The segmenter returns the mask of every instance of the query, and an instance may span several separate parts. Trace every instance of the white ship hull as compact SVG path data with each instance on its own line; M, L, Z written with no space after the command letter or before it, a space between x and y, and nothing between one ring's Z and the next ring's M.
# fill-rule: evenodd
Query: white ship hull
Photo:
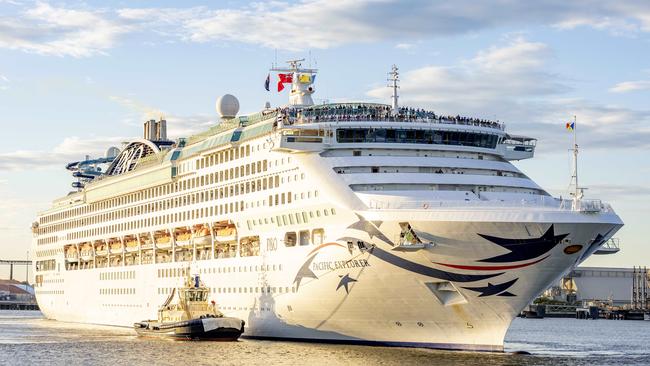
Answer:
M174 287L182 286L187 274L199 274L223 314L246 320L246 336L255 337L499 351L512 319L539 293L606 242L623 224L608 204L582 198L576 190L572 201L553 198L509 161L532 158L536 139L506 134L501 123L461 117L443 117L421 110L395 110L389 106L353 103L268 109L254 115L223 119L221 124L179 143L138 139L126 145L100 178L55 201L34 225L35 292L42 311L48 318L66 321L124 326L153 317ZM100 248L107 243L119 251L106 257L82 258L83 248ZM312 78L294 72L292 90L309 96ZM169 238L169 247L144 245L159 238Z
M247 320L245 336L256 337L382 344L495 351L502 350L504 336L512 320L529 302L562 274L577 263L597 234L612 235L621 224L617 216L612 214L589 215L572 212L527 212L502 209L494 212L417 210L408 212L380 211L340 214L347 220L324 227L328 234L323 244L291 247L270 244L282 242L273 232L260 233L264 252L260 256L94 269L62 272L57 294L37 293L38 302L46 317L64 321L129 326L134 322L154 317L158 307L167 297L165 290L183 285L183 267L199 274L224 314ZM509 252L480 237L476 233L507 238L539 238L552 226L555 235L566 234L566 242L559 242L546 252L521 261L483 264L480 260ZM416 251L396 249L384 241L395 242L397 223L408 220L421 238L430 237L434 243ZM133 272L113 280L100 280L100 273ZM363 226L359 222L380 223L378 232ZM565 247L577 244L582 246L578 252L566 254ZM352 249L347 244L351 237L364 242L361 250L354 239ZM123 292L117 295L103 294L108 288ZM462 275L490 277L458 280ZM176 269L176 276L166 277L166 271L172 273ZM495 288L505 283L510 285L502 289Z

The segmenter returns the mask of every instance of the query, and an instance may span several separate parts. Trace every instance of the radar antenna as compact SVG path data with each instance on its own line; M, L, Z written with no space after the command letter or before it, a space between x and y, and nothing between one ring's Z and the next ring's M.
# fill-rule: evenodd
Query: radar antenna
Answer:
M388 83L389 81L388 87L392 88L392 113L397 115L398 105L398 98L399 98L397 90L399 89L399 69L394 63L392 66L391 72L388 73Z

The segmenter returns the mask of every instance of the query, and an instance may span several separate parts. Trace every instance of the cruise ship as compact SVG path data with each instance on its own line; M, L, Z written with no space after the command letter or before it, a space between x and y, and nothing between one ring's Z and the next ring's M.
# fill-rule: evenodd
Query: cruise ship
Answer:
M68 164L74 175L74 191L58 199L33 223L34 283L39 306L46 317L62 321L124 326L153 317L174 288L181 287L188 275L199 275L222 313L247 321L245 337L255 338L494 351L503 351L504 336L512 321L528 303L566 272L601 248L624 224L610 205L575 194L564 199L552 196L511 163L534 156L536 139L509 133L501 122L459 116L443 116L423 109L398 106L398 68L389 73L393 95L391 103L336 103L315 105L312 98L316 69L302 67L299 60L271 70L280 75L279 89L290 85L288 106L273 108L268 104L258 113L240 116L238 99L228 93L216 101L220 122L202 133L172 141L167 139L165 119L146 121L143 138L135 138L119 148L110 148L105 157Z

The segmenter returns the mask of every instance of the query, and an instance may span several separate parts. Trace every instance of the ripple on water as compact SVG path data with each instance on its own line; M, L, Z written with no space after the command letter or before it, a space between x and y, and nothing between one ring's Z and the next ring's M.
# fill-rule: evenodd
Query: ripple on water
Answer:
M417 364L490 366L495 365L610 365L614 364L643 365L650 363L650 322L559 319L516 319L507 335L505 347L507 352L528 351L534 355L520 355L505 353L454 352L422 349L378 347L250 340L246 339L229 343L177 341L136 337L132 329L57 322L43 319L38 315L24 316L0 312L0 365L46 364L51 365L180 365L261 365L290 364L330 366L337 365L404 365Z

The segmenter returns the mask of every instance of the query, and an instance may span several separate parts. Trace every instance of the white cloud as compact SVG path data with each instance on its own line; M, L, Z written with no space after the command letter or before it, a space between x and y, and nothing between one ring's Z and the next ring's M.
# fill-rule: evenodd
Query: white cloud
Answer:
M638 81L628 81L619 83L608 90L611 92L618 93L622 93L641 90L646 90L650 89L650 80L640 80Z
M9 79L5 76L1 74L0 75L0 90L8 90L9 88Z
M70 162L84 159L86 154L92 157L103 156L107 148L111 146L121 146L121 142L128 140L122 137L94 137L90 138L68 137L50 151L22 150L5 153L0 153L0 170L7 171L27 170L37 168L49 168L53 167L62 169L66 164Z
M130 30L129 26L110 20L105 11L91 10L75 10L52 6L46 3L39 2L32 7L23 10L15 16L0 16L0 47L40 54L62 56L85 57L103 53L115 44L118 36Z
M544 70L545 61L552 54L547 45L542 43L530 42L520 37L509 41L505 46L494 47L478 52L476 56L468 60L464 60L454 66L431 65L403 73L401 89L405 103L426 103L430 105L448 105L454 110L470 108L477 111L490 107L497 101L509 96L513 101L523 97L554 94L570 89L552 74ZM372 97L387 99L391 92L387 88L381 87L367 92Z
M403 50L412 50L415 46L415 44L409 43L398 43L395 47L395 48Z
M614 105L604 105L577 98L570 98L564 95L571 89L571 80L547 70L554 54L547 45L519 37L510 40L505 44L479 51L473 58L459 61L456 65L430 65L401 73L400 104L430 108L441 114L461 115L505 121L509 132L517 134L526 134L540 139L539 148L556 150L555 143L565 132L562 125L574 115L578 116L581 141L595 148L629 148L637 147L650 149L650 110L634 110ZM385 101L389 100L390 90L382 86L368 91L369 96Z
M480 31L486 29L511 26L552 25L562 29L571 29L583 26L612 31L617 33L650 31L650 3L638 1L621 4L609 1L572 2L538 1L479 2L467 0L458 0L451 6L444 2L380 0L305 0L297 3L274 2L270 4L255 3L237 8L210 9L202 7L181 9L131 8L119 9L118 14L123 18L132 21L145 21L151 24L158 23L162 32L169 32L170 25L177 27L176 34L185 40L197 42L240 42L261 45L266 47L293 50L309 48L329 48L345 44L392 40L398 40L398 48L409 47L410 41Z
M68 162L83 160L87 154L91 159L105 155L106 150L112 146L121 148L124 142L130 141L141 136L121 137L80 137L74 136L65 138L62 142L49 151L39 150L21 150L10 152L0 153L0 171L16 171L51 168L62 169ZM196 115L192 116L162 115L167 121L168 138L187 137L206 130L218 123L213 116ZM138 118L137 126L141 126L146 118ZM150 118L159 118L159 115ZM0 184L4 184L1 179Z
M204 131L218 123L214 115L204 115L200 114L187 116L166 113L161 109L149 106L133 97L125 97L112 95L109 99L121 105L131 111L132 113L128 119L127 124L140 126L146 120L163 118L167 120L167 127L168 137L174 139L180 137L187 137Z
M389 41L396 42L398 49L410 49L411 45L422 40L481 31L489 29L537 25L550 25L562 29L585 27L612 31L617 34L633 34L650 31L650 4L646 1L629 1L622 3L604 0L567 2L551 0L530 2L521 0L491 2L485 1L457 0L452 7L448 3L422 0L399 1L395 0L303 0L296 3L279 2L253 3L237 7L211 8L206 6L179 8L147 8L95 9L83 4L81 8L59 7L43 2L12 5L19 9L16 14L0 16L0 47L51 55L81 57L102 54L116 45L121 34L139 32L145 35L144 44L155 44L158 36L164 41L179 40L188 42L245 43L286 50L303 50L307 48L330 48L347 44Z

